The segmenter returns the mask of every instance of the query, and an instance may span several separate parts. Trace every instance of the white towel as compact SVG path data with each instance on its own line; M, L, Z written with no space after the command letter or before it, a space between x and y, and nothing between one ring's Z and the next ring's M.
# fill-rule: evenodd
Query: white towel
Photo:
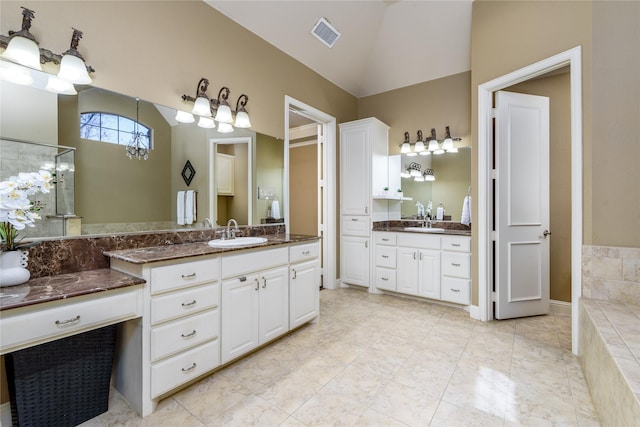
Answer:
M472 220L471 211L471 196L466 196L463 202L462 212L461 217L461 223L465 225L470 225Z
M194 190L189 190L185 193L184 224L192 224L195 220L197 215L196 212L196 194Z
M279 202L278 200L274 200L272 201L271 210L271 214L272 218L277 219L281 218L280 217L280 213Z
M176 203L177 211L177 224L180 225L184 225L185 223L185 191L178 191L177 194L177 199Z

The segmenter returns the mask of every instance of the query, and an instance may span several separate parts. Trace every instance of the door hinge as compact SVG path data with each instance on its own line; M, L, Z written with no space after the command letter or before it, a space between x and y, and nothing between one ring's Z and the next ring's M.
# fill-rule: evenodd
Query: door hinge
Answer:
M324 179L320 179L322 180L319 180L318 184L320 188L324 188L325 184L325 180Z
M490 231L490 240L493 241L497 241L498 237L497 231Z
M497 300L497 295L495 291L492 291L490 295L491 299L491 302L496 302Z
M491 118L496 118L497 114L497 108L492 108L491 111Z
M493 179L497 179L498 177L498 173L497 169L492 169L490 172L490 178Z

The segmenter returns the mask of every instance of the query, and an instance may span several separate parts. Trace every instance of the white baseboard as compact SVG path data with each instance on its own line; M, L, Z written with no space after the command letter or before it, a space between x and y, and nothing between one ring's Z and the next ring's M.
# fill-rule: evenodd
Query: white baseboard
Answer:
M480 315L480 311L479 306L475 305L471 305L470 304L469 309L470 316L472 319L479 320L481 319Z
M11 411L11 407L9 402L6 402L0 405L0 427L11 427L12 425Z
M572 304L569 302L554 300L550 300L550 308L551 312L555 313L571 315L572 311Z

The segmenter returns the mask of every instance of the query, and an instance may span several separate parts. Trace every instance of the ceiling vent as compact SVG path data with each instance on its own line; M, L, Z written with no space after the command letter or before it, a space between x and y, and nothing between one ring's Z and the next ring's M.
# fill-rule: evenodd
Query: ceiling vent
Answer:
M325 18L320 18L311 31L311 33L323 43L331 49L337 40L341 35Z

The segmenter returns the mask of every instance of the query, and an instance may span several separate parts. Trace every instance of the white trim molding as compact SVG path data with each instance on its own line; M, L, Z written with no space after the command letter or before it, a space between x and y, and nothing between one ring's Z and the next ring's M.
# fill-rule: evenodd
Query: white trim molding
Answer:
M480 320L488 321L493 319L490 285L493 273L491 268L492 262L490 219L492 214L491 193L491 169L493 131L492 124L493 92L542 75L565 66L570 65L571 121L571 252L572 324L572 352L578 355L578 301L582 294L581 268L582 262L583 223L582 188L582 88L581 47L578 46L482 84L478 85L478 131L477 135L478 165L478 178L477 193L478 207L477 224L478 252L478 283Z

